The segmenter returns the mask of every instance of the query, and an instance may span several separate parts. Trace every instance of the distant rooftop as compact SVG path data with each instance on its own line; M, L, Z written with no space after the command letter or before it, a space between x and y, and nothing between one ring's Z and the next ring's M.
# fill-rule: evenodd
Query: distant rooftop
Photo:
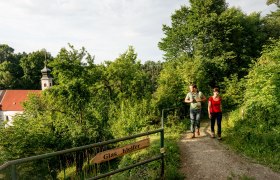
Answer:
M22 102L23 102L26 100L27 100L29 94L35 93L36 94L40 94L41 92L41 90L1 90L0 93L0 110L5 111L23 111Z

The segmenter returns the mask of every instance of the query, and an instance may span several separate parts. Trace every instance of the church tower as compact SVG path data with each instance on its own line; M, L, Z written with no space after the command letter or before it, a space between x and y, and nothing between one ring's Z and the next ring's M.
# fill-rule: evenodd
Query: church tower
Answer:
M52 79L53 79L50 75L51 70L48 68L47 69L46 63L45 61L45 65L44 67L41 71L42 74L41 83L42 90L44 90L48 88L52 87L53 83Z

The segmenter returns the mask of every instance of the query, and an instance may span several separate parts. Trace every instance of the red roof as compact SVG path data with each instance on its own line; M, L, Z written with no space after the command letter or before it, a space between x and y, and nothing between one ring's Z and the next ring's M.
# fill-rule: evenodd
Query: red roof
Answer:
M29 94L35 93L36 94L40 94L41 90L5 90L4 94L1 101L1 97L0 100L0 110L5 111L23 111L22 102L26 100L27 100Z

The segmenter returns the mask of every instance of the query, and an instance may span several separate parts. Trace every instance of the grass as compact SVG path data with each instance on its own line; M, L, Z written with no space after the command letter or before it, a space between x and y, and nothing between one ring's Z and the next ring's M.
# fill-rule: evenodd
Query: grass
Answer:
M279 152L280 143L278 139L279 135L271 133L262 133L259 129L251 127L245 124L238 121L232 122L228 117L223 120L223 130L224 142L230 146L235 151L249 157L254 161L258 163L269 167L276 172L280 172L280 150Z
M183 175L179 171L180 154L178 145L177 143L180 138L182 132L185 131L187 126L182 122L178 120L171 120L165 124L164 134L165 138L164 140L165 150L165 170L164 179L177 180L184 179ZM149 135L150 141L150 147L131 153L119 158L114 162L108 161L99 165L106 164L112 167L106 170L111 171L118 168L122 168L147 159L151 158L160 154L160 133L156 133L158 134ZM157 160L134 168L111 176L106 179L116 180L129 179L160 179L161 160ZM60 172L57 179L73 179L77 178L75 172L75 167L69 167L64 171ZM96 173L91 173L89 169L95 169L97 168L92 168L85 162L84 166L84 170L87 177L96 176ZM107 173L101 169L104 168L99 167L99 173ZM146 136L141 138L147 138Z
M246 175L242 174L244 175L236 175L233 173L231 173L231 175L227 177L227 180L239 179L240 180L255 180L255 178L254 177L250 177Z
M175 179L177 180L184 179L183 175L178 171L179 167L180 157L179 148L177 144L181 134L185 129L184 123L180 122L170 122L166 124L165 133L165 141L164 141L166 153L165 154L165 170L164 179ZM155 161L145 165L137 167L115 175L110 178L114 180L127 179L160 179L160 173L161 161ZM150 135L151 145L149 148L137 152L132 155L127 155L123 157L119 165L119 168L135 163L154 156L160 154L160 139L159 135Z

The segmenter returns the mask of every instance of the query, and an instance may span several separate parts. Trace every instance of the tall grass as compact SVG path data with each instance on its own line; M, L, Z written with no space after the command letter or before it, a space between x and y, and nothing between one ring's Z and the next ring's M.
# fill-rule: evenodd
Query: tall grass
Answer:
M178 172L180 164L177 162L180 162L180 155L179 151L178 142L180 135L185 129L185 124L181 122L177 122L177 124L170 122L173 126L167 126L165 129L165 137L164 141L166 153L165 154L165 170L164 179L184 179L183 175ZM160 179L160 173L161 161L155 161L144 165L140 166L115 175L110 178L115 180L128 179ZM132 155L127 155L123 157L118 167L121 168L152 157L160 153L160 139L159 135L150 135L151 143L151 147L137 152Z
M274 128L276 130L266 131L264 129L264 125L259 124L257 123L253 124L249 123L249 120L245 118L242 119L242 115L240 113L240 109L235 111L231 112L229 116L225 118L223 122L224 142L228 144L237 151L247 156L252 158L259 163L266 165L270 167L276 171L280 172L280 143L279 138L280 140L279 126Z

